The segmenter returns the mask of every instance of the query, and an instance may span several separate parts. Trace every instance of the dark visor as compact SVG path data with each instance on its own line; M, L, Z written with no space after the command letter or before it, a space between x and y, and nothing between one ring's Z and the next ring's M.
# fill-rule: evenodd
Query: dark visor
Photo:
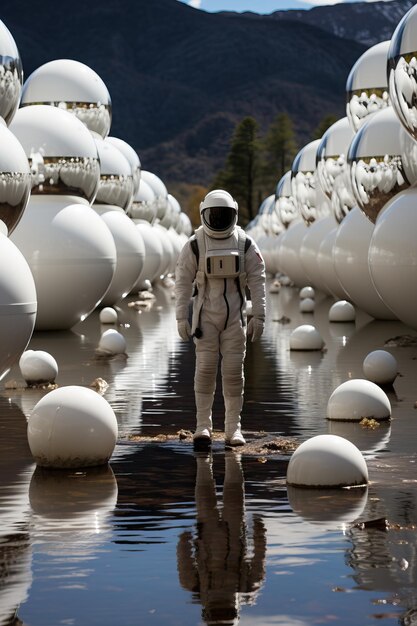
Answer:
M223 231L228 229L233 225L235 220L236 212L233 208L227 207L211 207L203 210L203 219L207 226L211 229L217 231Z

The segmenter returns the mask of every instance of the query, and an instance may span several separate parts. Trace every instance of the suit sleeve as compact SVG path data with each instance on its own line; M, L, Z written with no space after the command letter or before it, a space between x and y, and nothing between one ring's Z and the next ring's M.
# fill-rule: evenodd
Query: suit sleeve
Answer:
M247 276L247 285L251 295L253 317L265 320L265 300L266 296L265 291L266 274L265 273L265 265L264 260L258 247L254 240L250 237L251 243L246 253L245 260L245 268Z
M193 291L193 283L196 275L197 267L196 257L193 252L190 243L189 239L182 248L177 261L175 271L175 288L174 288L176 303L176 319L188 319L189 313L189 307Z

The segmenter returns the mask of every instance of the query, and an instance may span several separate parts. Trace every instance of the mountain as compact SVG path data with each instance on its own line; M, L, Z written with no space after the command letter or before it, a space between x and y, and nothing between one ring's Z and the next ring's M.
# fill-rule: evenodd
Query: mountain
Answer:
M202 12L174 0L97 0L71 5L45 0L35 5L27 0L2 0L0 18L10 30L19 49L26 79L38 66L53 59L70 58L83 62L99 74L106 84L112 98L113 114L111 134L128 142L139 154L143 168L154 172L168 184L185 183L207 185L223 163L234 127L245 116L252 115L264 131L278 112L286 111L292 116L300 142L309 141L312 131L327 113L345 116L345 84L350 68L367 47L360 41L343 38L340 33L326 27L340 7L326 7L326 18L318 10L286 12L282 15L261 16ZM384 4L406 9L411 0L394 0L394 2L350 5L354 21L362 9L361 25L375 22L374 10ZM346 16L343 33L351 33Z

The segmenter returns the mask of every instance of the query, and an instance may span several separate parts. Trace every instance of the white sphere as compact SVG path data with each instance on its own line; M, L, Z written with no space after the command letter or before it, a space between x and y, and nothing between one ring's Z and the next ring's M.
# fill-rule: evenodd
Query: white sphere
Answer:
M316 161L317 149L321 140L314 140L303 147L296 156L291 167L291 181L292 193L298 208L300 214L308 226L321 217L326 217L330 212L330 205L323 201L324 194L319 184L316 169Z
M0 123L0 144L1 148L0 157L0 219L7 229L9 236L20 220L29 200L32 182L28 160L22 145L13 133L2 123ZM0 30L0 44L1 42L1 28Z
M147 280L151 283L158 277L159 267L161 266L163 255L163 248L161 240L153 226L145 221L138 221L134 220L135 225L139 231L144 243L145 251L144 262L142 270L132 288L132 292L137 291Z
M292 194L291 179L291 170L288 170L278 182L276 189L276 210L280 220L284 227L288 228L291 223L299 217L299 211L295 199Z
M114 308L110 307L105 307L100 311L99 315L99 319L102 324L113 324L117 323L118 319L118 315L116 310Z
M317 263L320 274L323 281L326 286L328 292L336 299L346 299L347 295L340 282L336 273L333 255L334 242L337 234L338 226L334 226L327 234L325 234L321 243L318 248Z
M133 219L143 220L151 224L155 219L157 210L156 197L155 193L147 182L141 178L138 190L134 195L131 207L128 212L128 215Z
M281 271L289 277L296 286L301 287L309 280L301 261L299 252L302 241L307 231L307 227L303 220L298 221L294 220L288 229L284 234L281 240L279 254L279 266Z
M74 116L61 109L45 105L31 105L19 109L10 125L10 129L20 142L31 164L32 182L32 195L63 195L79 197L90 204L95 198L99 183L100 169L96 144L91 134L85 125Z
M335 239L333 251L336 274L344 290L354 304L360 309L377 319L395 319L396 317L380 296L375 287L368 264L368 252L374 227L358 207L354 207L343 220L338 229Z
M102 333L98 346L98 350L107 353L115 355L120 354L126 353L126 341L124 337L121 333L114 329L108 329Z
M320 184L324 192L330 200L332 197L335 181L338 177L343 176L347 165L347 155L350 144L354 136L354 133L347 117L344 117L333 124L327 129L320 141L317 151L317 173ZM338 219L339 223L342 220Z
M37 297L35 283L30 268L23 255L14 243L4 235L0 233L0 380L9 372L12 365L17 361L29 342L34 329L37 309Z
M316 288L325 293L332 295L324 280L318 263L319 255L319 250L324 238L333 230L336 225L333 215L325 217L321 217L308 227L307 231L302 241L299 253L301 262L310 281ZM333 262L330 267L333 269Z
M314 312L315 308L315 300L311 298L304 298L300 300L299 307L300 312L305 313L309 313Z
M305 324L299 326L292 331L290 337L290 350L320 350L323 348L324 344L323 340L318 330L313 325Z
M19 105L23 80L23 70L20 55L14 39L12 35L4 23L0 20L0 113L0 117L9 125Z
M353 379L345 382L338 386L332 393L328 401L327 408L327 418L330 420L353 421L360 421L364 418L379 420L391 419L391 404L385 392L377 385L369 380L361 379Z
M100 77L89 67L81 62L69 59L57 59L44 64L36 69L26 80L23 87L21 102L22 106L41 103L56 106L71 113L87 126L89 130L97 133L104 138L108 135L111 126L112 110L110 95L106 86Z
M29 350L23 353L19 361L20 370L23 378L29 385L34 384L51 383L55 382L56 377L58 373L58 365L54 357L46 351L40 350Z
M114 240L109 229L92 208L83 204L61 205L67 201L66 197L33 195L21 220L11 236L12 240L24 255L31 269L36 286L38 305L36 324L36 330L69 329L92 312L100 301L107 290L113 277L116 263L116 250Z
M134 149L125 141L119 138L111 136L106 137L106 141L112 144L123 154L130 164L132 173L133 185L133 197L138 192L140 184L141 172L141 163L138 155Z
M386 305L403 323L417 330L417 253L416 248L417 226L416 204L417 198L417 190L410 189L403 192L391 200L379 216L370 241L368 259L370 274L376 289Z
M390 105L388 90L387 69L387 57L390 44L390 41L383 41L369 48L360 56L351 69L346 82L347 102L346 110L348 119L352 126L352 129L356 132L371 114Z
M356 316L356 312L354 306L349 302L345 300L341 300L336 302L330 307L329 312L329 322L351 322L355 321Z
M304 299L307 298L311 299L315 299L315 291L313 287L309 286L305 286L300 290L299 295L300 299Z
M329 434L314 436L303 443L295 450L289 461L287 472L287 483L292 486L311 487L327 487L340 488L350 486L366 485L368 481L368 470L364 457L358 448L345 438Z
M113 205L119 207L127 212L132 204L134 192L134 181L131 163L128 160L118 147L108 139L103 139L94 133L94 139L100 163L100 180L95 200L95 204L100 204Z
M378 385L392 385L398 373L398 365L394 356L385 350L376 350L369 353L365 358L363 362L363 371L366 378Z
M166 211L168 206L168 192L166 187L162 180L155 174L146 170L142 170L141 179L148 183L154 192L156 197L156 218L160 220L164 217Z
M29 418L28 425L28 440L31 452L37 464L44 467L59 468L83 467L106 464L110 458L116 444L118 433L118 426L116 417L112 408L104 398L93 390L79 386L67 386L59 388L48 393L36 404Z

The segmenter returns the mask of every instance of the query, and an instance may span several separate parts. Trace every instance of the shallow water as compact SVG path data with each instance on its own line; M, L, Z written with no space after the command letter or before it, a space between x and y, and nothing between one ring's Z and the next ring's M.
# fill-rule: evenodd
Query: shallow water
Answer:
M108 467L69 472L44 471L34 465L26 440L26 419L45 391L3 388L12 379L23 385L18 367L9 374L0 390L0 575L0 626L23 623L29 626L108 626L225 624L299 626L336 623L340 625L417 624L417 538L416 367L416 347L390 347L401 372L389 394L394 418L373 431L354 424L336 424L325 420L328 397L339 384L349 378L362 377L363 357L393 337L416 333L399 322L377 322L361 313L354 324L330 324L327 317L332 299L320 297L314 314L299 314L297 290L286 287L268 297L268 317L265 335L259 343L248 346L243 430L249 441L257 431L303 439L329 432L345 436L359 446L367 461L370 477L369 488L338 491L307 491L286 487L285 478L289 456L278 454L261 457L224 450L221 440L214 443L212 454L194 453L191 444L175 440L164 443L133 442L130 435L169 433L194 427L193 381L193 347L178 340L171 290L159 286L151 310L129 308L127 300L120 307L121 330L127 341L128 359L97 360L95 351L102 329L96 312L69 332L35 333L28 348L48 350L59 363L58 385L90 385L98 376L110 384L104 396L117 413L120 438ZM326 343L325 353L289 353L289 334L300 323L315 323ZM390 528L354 526L353 522L387 518ZM214 428L222 429L223 411L219 393L215 401Z

